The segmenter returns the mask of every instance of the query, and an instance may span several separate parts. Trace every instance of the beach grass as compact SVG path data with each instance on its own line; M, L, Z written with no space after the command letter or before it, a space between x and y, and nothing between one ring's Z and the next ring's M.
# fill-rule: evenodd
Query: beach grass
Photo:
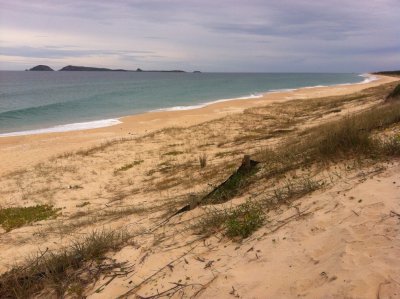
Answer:
M200 166L200 168L205 168L207 165L207 155L204 153L198 157L199 162Z
M125 171L134 167L135 166L139 165L145 161L142 160L136 160L130 163L128 163L114 170L114 174L116 174L120 172Z
M55 297L62 298L67 294L73 297L77 297L81 298L84 286L98 279L100 275L113 269L122 266L112 262L103 267L105 254L110 251L118 249L129 240L130 236L125 232L103 231L95 231L82 238L73 242L70 246L59 251L51 251L47 250L37 253L37 256L30 258L22 265L17 265L7 272L0 276L0 298L22 298L45 297Z
M232 239L243 239L249 236L260 227L261 227L265 219L264 207L258 202L249 200L244 203L236 206L226 207L221 208L207 207L205 215L201 217L199 221L195 223L193 227L199 234L210 235L222 230L223 234Z
M226 231L226 235L230 238L246 238L263 225L265 217L264 209L262 207L258 202L252 201L248 201L233 209L227 216L224 224Z
M289 140L286 144L274 149L264 149L259 152L258 156L269 169L268 176L273 176L303 166L312 165L313 163L335 161L342 159L349 159L362 156L372 158L377 158L396 153L396 138L390 142L391 150L384 150L384 145L388 142L383 139L375 137L374 134L392 125L400 122L400 103L393 102L388 104L375 106L371 109L330 122L307 130L303 135Z
M185 152L179 151L174 150L176 151L171 151L163 154L163 156L175 156L183 154Z

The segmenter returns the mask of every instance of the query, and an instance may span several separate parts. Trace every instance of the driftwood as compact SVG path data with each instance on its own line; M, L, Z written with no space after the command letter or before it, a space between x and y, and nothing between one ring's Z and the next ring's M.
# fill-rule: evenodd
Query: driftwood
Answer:
M238 177L248 174L260 163L254 160L251 160L250 155L245 155L239 168L227 179L222 183L215 188L209 193L198 201L194 200L190 203L181 208L168 218L168 220L177 215L191 210L202 204L206 203L208 201L219 192L225 188L234 180Z
M227 187L228 187L231 182L237 178L240 177L244 176L250 173L259 163L258 161L251 160L249 155L245 155L242 161L242 163L235 173L234 173L226 180L218 186L212 191L204 197L203 196L202 202L206 202L214 196L223 190Z

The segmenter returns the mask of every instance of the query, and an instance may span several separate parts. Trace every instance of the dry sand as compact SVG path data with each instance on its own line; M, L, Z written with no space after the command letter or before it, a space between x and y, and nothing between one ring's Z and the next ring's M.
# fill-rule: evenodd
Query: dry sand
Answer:
M0 185L0 207L27 206L46 203L62 209L62 216L6 232L0 232L0 272L6 271L9 266L42 248L57 249L93 229L126 229L137 234L132 244L109 256L116 260L130 263L132 272L116 277L106 285L107 277L86 288L85 295L91 298L164 298L156 294L164 292L169 298L400 298L400 160L364 166L339 165L318 175L329 183L326 187L296 201L294 205L269 212L267 223L250 237L240 242L229 240L220 233L207 237L195 234L191 227L208 208L197 208L160 225L173 211L187 203L191 195L209 191L237 168L243 155L271 146L298 134L306 128L362 110L380 102L381 98L352 98L345 101L327 97L352 94L367 88L399 80L379 75L379 80L366 84L306 89L289 92L268 94L258 100L241 100L219 103L196 110L149 113L123 118L123 123L117 126L83 131L0 138L0 158L2 162ZM262 198L268 190L266 181L260 181L252 191L225 205L237 204L249 198ZM203 154L207 156L208 167L200 170L197 157ZM129 139L97 146L101 142L120 138ZM68 152L85 149L77 154ZM326 100L335 105L325 106ZM121 171L129 163L131 168Z

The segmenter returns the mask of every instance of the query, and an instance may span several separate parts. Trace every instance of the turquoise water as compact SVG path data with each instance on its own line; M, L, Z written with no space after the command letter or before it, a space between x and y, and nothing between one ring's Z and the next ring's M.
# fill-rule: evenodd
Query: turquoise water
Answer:
M188 109L198 107L205 103L224 99L243 98L255 98L261 94L272 90L291 89L309 86L331 85L361 82L367 79L357 74L265 73L150 73L120 72L30 72L0 71L0 134L50 128L46 131L62 131L110 125L118 123L118 117L166 108L179 109ZM34 131L22 133L34 133L43 131Z

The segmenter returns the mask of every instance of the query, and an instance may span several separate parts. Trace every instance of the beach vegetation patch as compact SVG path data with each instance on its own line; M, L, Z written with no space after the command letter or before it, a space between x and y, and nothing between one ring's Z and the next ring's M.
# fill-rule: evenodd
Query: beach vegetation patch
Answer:
M246 238L249 236L263 224L265 218L264 211L262 207L259 203L251 201L247 201L246 203L240 205L234 209L227 215L227 219L225 221L226 235L231 238Z
M22 207L0 208L0 224L7 232L20 227L36 222L57 217L58 213L61 209L56 209L49 205L35 205L37 206L26 207Z
M234 239L240 238L240 240L249 236L260 227L261 227L264 222L265 218L264 210L262 206L259 202L249 200L244 203L234 207L219 209L208 206L206 214L198 223L196 223L194 228L202 234L209 235L216 233L222 229L224 234L228 237Z
M329 158L342 153L347 153L351 151L359 153L368 151L373 145L373 143L368 130L364 129L361 125L357 117L345 117L344 119L338 122L330 124L329 126L323 126L315 133L313 137L321 136L319 139L313 139L318 140L315 146L316 153L323 157Z
M307 130L298 138L293 138L281 146L273 150L267 149L260 151L257 157L262 162L265 177L273 177L277 175L283 174L291 170L310 166L316 163L333 161L341 159L347 159L363 157L375 158L389 155L395 151L397 144L396 138L387 141L374 137L377 132L400 122L400 102L393 102L389 104L376 106L369 110L318 126Z
M51 297L64 298L65 294L74 297L84 298L82 293L85 285L95 281L103 274L109 273L115 269L123 272L124 268L124 264L105 258L105 254L110 251L119 249L122 245L127 243L130 237L126 232L104 231L94 231L86 236L73 242L69 247L58 251L51 251L47 250L38 252L36 257L27 259L25 263L13 267L7 272L0 276L0 298L18 298Z

